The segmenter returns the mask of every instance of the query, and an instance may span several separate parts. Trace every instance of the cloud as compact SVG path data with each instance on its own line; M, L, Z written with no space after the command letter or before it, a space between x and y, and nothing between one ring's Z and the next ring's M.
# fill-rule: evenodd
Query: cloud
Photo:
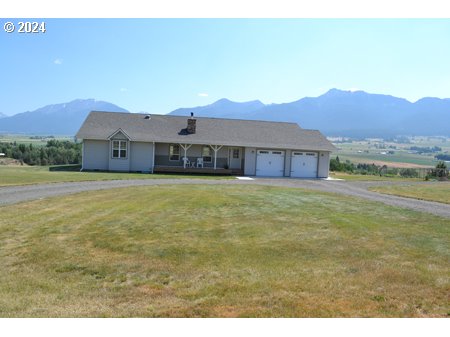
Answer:
M119 89L121 93L122 92L127 92L128 90L129 89L123 87Z
M53 63L57 65L61 65L63 62L63 60L58 58L54 60Z
M208 97L208 94L206 93L198 93L198 96L201 97Z

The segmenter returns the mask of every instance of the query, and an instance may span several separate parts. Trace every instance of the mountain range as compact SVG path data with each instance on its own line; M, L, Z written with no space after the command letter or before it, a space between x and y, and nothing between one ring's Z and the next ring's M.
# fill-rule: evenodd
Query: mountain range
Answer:
M42 134L43 135L74 135L78 130L90 111L104 111L127 112L129 111L110 103L93 99L78 99L67 103L48 105L33 111L29 111L6 117L0 119L0 133Z
M327 135L358 137L387 137L397 135L450 135L450 99L443 99L428 97L412 103L405 99L388 95L372 94L361 91L348 91L332 89L318 97L307 97L288 103L266 105L258 101L238 103L223 99L209 105L197 107L177 109L169 113L175 115L189 115L191 111L197 116L202 116L292 122L298 123L301 127L309 129L318 129Z
M444 99L428 97L419 100L413 103L405 99L387 95L373 94L362 91L347 91L336 89L332 89L319 97L305 97L293 102L277 104L264 104L258 100L246 102L234 102L224 98L208 105L189 108L181 108L168 113L172 115L182 115L189 116L191 112L200 117L232 118L256 120L282 121L298 123L302 128L313 129L318 129L328 136L368 137L389 137L397 135L423 135L450 136L450 99ZM90 99L84 100L78 99L71 102L46 106L33 111L29 111L11 116L0 115L0 133L13 133L55 135L72 135L76 133L89 112L94 110L99 111L129 112L127 110L111 103Z

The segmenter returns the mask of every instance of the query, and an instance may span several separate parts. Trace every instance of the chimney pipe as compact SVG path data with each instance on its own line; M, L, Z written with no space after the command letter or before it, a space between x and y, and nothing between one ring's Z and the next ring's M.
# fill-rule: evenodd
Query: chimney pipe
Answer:
M194 114L195 113L191 112L191 117L188 119L187 124L187 132L190 134L195 134L196 132L196 119L194 118Z

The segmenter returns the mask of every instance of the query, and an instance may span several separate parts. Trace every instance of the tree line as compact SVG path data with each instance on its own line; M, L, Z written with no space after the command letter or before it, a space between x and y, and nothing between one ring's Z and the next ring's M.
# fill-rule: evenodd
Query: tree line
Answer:
M450 161L450 154L438 154L440 155L436 155L435 158L442 161Z
M433 153L442 151L442 148L437 146L431 147L423 147L413 146L409 148L409 150L414 151L420 154L427 153Z
M341 162L338 156L330 159L330 171L340 172L344 172L352 174L390 176L400 176L406 178L419 178L419 170L411 168L389 168L385 165L382 166L373 164L355 164L347 160L345 162ZM434 169L426 169L425 178L441 178L448 177L449 171L444 162L440 160Z
M29 165L53 165L76 164L81 164L81 152L82 146L80 143L76 143L69 141L52 140L47 141L47 145L41 146L37 146L30 143L29 145L25 144L17 144L16 142L6 143L0 143L0 152L5 154L6 157L12 158Z

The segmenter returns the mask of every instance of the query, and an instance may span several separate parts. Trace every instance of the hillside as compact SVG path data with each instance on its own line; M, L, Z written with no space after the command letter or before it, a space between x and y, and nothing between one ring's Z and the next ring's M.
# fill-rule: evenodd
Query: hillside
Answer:
M208 106L179 109L169 113L175 115L188 115L192 111L198 116L237 118L261 120L296 122L302 127L320 130L328 135L350 136L357 137L385 137L399 134L418 135L450 135L450 107L450 99L424 98L412 103L404 99L388 95L372 94L361 91L347 91L332 89L318 97L307 97L288 103L265 105L258 101L259 104L239 103L222 99ZM221 105L225 100L228 106L233 106L235 110L224 110Z
M212 117L210 116L225 118L237 118L246 119L247 115L251 115L252 113L257 111L265 107L263 103L258 100L246 102L239 103L231 101L225 98L219 100L212 104L205 106L201 106L193 108L180 108L169 113L175 115L189 115L191 111L195 111L196 116L203 117Z
M67 103L55 104L46 106L33 111L29 111L0 119L0 133L14 133L56 135L73 135L76 133L90 111L101 111L128 112L128 111L111 103L89 99L78 99Z

